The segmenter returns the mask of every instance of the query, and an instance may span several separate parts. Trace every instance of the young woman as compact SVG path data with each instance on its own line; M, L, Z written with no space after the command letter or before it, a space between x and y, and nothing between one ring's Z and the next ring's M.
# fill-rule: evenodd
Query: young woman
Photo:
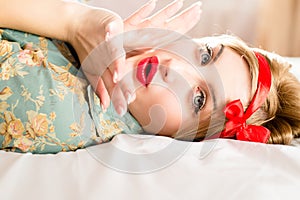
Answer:
M128 81L135 90L136 97L129 105L129 111L122 116L117 114L112 104L107 108L101 104L101 100L81 74L72 64L66 57L71 57L68 48L58 51L62 43L56 44L46 38L21 32L6 29L1 31L1 65L0 78L1 102L0 135L2 142L2 149L15 151L39 153L53 153L64 151L74 150L107 141L117 134L122 133L134 133L147 132L182 139L199 141L208 138L223 137L256 142L289 144L293 137L297 137L300 130L299 96L300 83L289 71L289 65L278 56L258 49L248 47L243 41L231 36L219 36L199 39L188 43L183 38L184 46L180 40L160 48L144 49L128 52L125 63L124 82ZM101 77L113 97L113 74L108 68ZM66 53L65 57L61 56L61 52Z
M300 135L300 109L299 105L300 95L300 84L296 77L289 72L290 64L278 55L259 49L250 47L236 37L228 35L222 35L206 38L196 39L194 45L189 44L185 41L181 49L184 49L185 54L195 55L195 59L185 56L172 48L167 47L163 50L156 50L140 52L126 60L127 68L137 68L132 72L136 74L136 82L141 82L143 86L136 89L137 99L129 105L129 111L142 126L145 131L187 140L202 140L206 138L231 138L248 141L279 144L290 144L292 139ZM145 61L153 65L151 71L144 81L140 79L139 68L143 68ZM158 65L157 70L153 70L154 65Z
M76 77L78 71L75 66L79 65L68 50L69 43L76 52L76 56L81 63L102 41L106 43L107 51L99 56L103 58L114 56L123 49L122 41L118 43L110 42L114 36L126 31L144 28L160 28L178 31L184 33L192 28L200 18L200 3L194 4L180 13L176 14L182 7L182 1L174 1L153 15L149 16L154 9L157 1L151 1L143 6L123 22L118 15L105 9L91 7L74 1L52 0L39 1L33 0L23 2L14 0L2 3L0 15L1 38L0 51L1 68L0 77L0 101L0 131L1 149L27 151L39 153L55 152L69 150L73 150L102 141L106 141L114 135L121 132L122 128L116 128L118 123L127 110L127 103L131 95L121 91L117 98L112 98L112 102L117 112L113 108L112 113L108 113L95 124L100 124L104 131L98 130L99 134L105 134L102 138L97 136L93 116L89 108L89 102L86 95L87 85L86 81ZM84 73L99 98L101 109L107 109L110 104L110 98L108 94L107 83L99 75ZM116 84L121 78L126 55L122 55L112 62L97 68L109 69L111 74L109 88L117 88ZM126 122L134 119L127 114L124 118L125 122L123 130L126 126ZM142 130L137 124L127 129ZM88 137L82 136L83 132L91 133ZM78 108L78 115L72 112ZM67 41L67 45L59 41ZM97 109L96 105L93 110Z

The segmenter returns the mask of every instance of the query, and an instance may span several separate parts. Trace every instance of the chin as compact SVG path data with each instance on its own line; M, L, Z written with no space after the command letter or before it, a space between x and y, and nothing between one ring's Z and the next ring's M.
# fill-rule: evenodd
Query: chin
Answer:
M155 128L149 127L149 125L145 126L142 126L144 131L150 134L157 135L161 136L174 137L178 131L178 129L176 128L165 127L158 129L160 128Z

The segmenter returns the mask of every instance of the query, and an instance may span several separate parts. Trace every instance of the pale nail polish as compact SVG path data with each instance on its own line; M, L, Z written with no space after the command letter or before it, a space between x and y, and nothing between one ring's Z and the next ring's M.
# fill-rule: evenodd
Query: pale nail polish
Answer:
M116 84L118 81L118 76L117 72L114 72L113 78L113 82Z
M151 2L150 0L148 4L157 4L155 3L159 0L151 0Z
M126 94L126 99L128 104L132 103L136 98L136 94L135 93L131 94L132 93L128 92Z
M102 103L100 104L103 112L105 113L107 109L106 109Z
M175 0L174 3L175 1L176 8L173 9L173 10L177 8L177 9L182 7L183 5L183 0Z
M201 3L203 2L200 1L196 2L196 4L197 5L201 6L203 4Z
M107 43L110 39L110 32L107 32L105 36L105 40Z
M183 4L184 0L174 0L177 1L178 4Z
M124 106L118 106L116 110L119 116L121 116L121 117L125 115L126 111L123 107Z

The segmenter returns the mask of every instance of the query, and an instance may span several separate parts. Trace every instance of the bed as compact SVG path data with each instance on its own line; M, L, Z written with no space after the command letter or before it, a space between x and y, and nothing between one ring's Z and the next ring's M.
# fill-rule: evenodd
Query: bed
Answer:
M216 199L259 199L297 199L300 194L300 139L294 140L290 146L254 143L222 139L215 139L202 142L186 142L160 136L122 134L114 137L110 142L71 152L63 152L56 154L50 154L40 155L28 153L24 154L0 151L0 200L15 200L19 199L44 200L90 200L107 199L111 200L118 199L146 200L155 199L171 200ZM293 64L292 71L300 80L300 57L295 58L286 58ZM103 5L109 1L102 1Z
M190 199L296 199L300 194L300 141L296 140L289 146L254 143L222 139L215 139L202 142L190 142L178 141L167 137L146 135L121 135L115 136L111 142L72 152L63 152L56 154L37 155L29 153L23 154L0 151L0 200L31 199L58 200L74 199L84 199L88 200L101 199ZM293 64L292 72L300 78L300 58L287 58Z

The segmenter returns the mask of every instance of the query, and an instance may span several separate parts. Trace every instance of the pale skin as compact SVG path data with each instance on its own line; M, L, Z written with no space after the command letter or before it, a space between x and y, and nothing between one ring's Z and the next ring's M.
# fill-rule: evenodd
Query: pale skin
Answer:
M113 37L125 31L151 27L175 30L181 33L184 33L191 29L199 20L201 11L199 3L193 5L180 13L175 15L181 8L183 4L182 1L174 1L164 8L152 15L151 14L155 7L156 2L152 1L144 5L127 19L123 21L117 14L105 9L88 6L71 0L29 0L25 1L17 0L0 0L0 27L15 29L65 41L70 43L74 48L81 62L88 56L90 52L102 42L106 41L109 49L111 50L111 54L115 53L116 49L123 49L122 43L112 45L109 42ZM122 115L127 111L127 103L133 100L135 95L130 91L126 91L126 86L121 89L115 89L118 87L116 83L121 80L125 72L125 54L119 58L115 60L108 66L98 66L104 68L108 68L110 73L109 78L107 73L105 80L102 76L95 76L90 74L86 74L96 93L100 98L102 107L104 110L109 106L110 100L112 100L117 112ZM113 91L119 92L115 99L109 99Z
M196 67L188 63L181 57L163 50L147 51L139 51L127 58L126 65L128 75L134 79L133 83L136 89L136 99L128 106L131 113L143 127L145 131L161 135L176 137L176 133L180 130L192 125L197 126L201 115L203 119L210 114L214 106L223 108L228 102L238 99L242 101L243 105L247 105L250 101L251 82L250 77L249 67L242 57L233 50L227 47L224 48L217 60L213 61L221 48L220 44L212 44L213 56L207 65L201 66L201 59ZM159 61L159 68L151 83L146 87L140 83L136 78L137 66L141 59L152 56L157 56ZM199 112L195 113L195 105L192 103L198 91L194 88L199 88L205 93L206 99L203 107ZM214 68L217 75L208 73L206 79L198 72L198 67ZM214 86L215 79L220 77L222 87ZM225 94L224 101L213 102L213 98L221 100L222 91ZM191 52L199 53L200 43L198 48L192 49ZM105 73L104 78L109 74Z
M104 9L91 7L72 1L50 0L27 0L26 2L18 0L0 0L0 27L10 28L67 41L74 47L82 62L98 44L124 31L148 27L164 28L184 33L191 29L200 18L200 4L195 4L177 15L173 16L182 6L182 1L174 1L158 12L150 16L155 7L155 1L148 3L124 21L115 13ZM195 68L181 58L161 50L141 52L128 58L123 57L112 63L101 77L88 77L100 99L104 110L109 106L111 92L116 91L116 82L122 79L125 74L133 73L132 77L136 77L134 73L138 62L143 58L154 55L158 57L160 64L160 73L156 73L152 83L146 87L139 85L138 80L133 80L138 84L135 88L136 96L135 100L131 98L129 110L146 131L157 133L163 135L173 136L187 121L198 123L199 115L206 116L211 111L213 104L210 87L212 79L204 81ZM249 104L250 94L250 79L249 68L243 59L231 49L225 47L223 52L214 64L223 86L225 97L225 102L221 102L222 106L227 102L238 99L245 105ZM193 102L194 94L200 91L194 88L200 88L206 95L205 106L196 114ZM120 115L126 112L128 96L119 95L123 103L118 111ZM219 44L213 47L215 56L220 48ZM214 96L218 98L218 88L214 88ZM178 80L184 81L187 87L182 87L180 81L176 84ZM170 70L165 73L166 69Z

